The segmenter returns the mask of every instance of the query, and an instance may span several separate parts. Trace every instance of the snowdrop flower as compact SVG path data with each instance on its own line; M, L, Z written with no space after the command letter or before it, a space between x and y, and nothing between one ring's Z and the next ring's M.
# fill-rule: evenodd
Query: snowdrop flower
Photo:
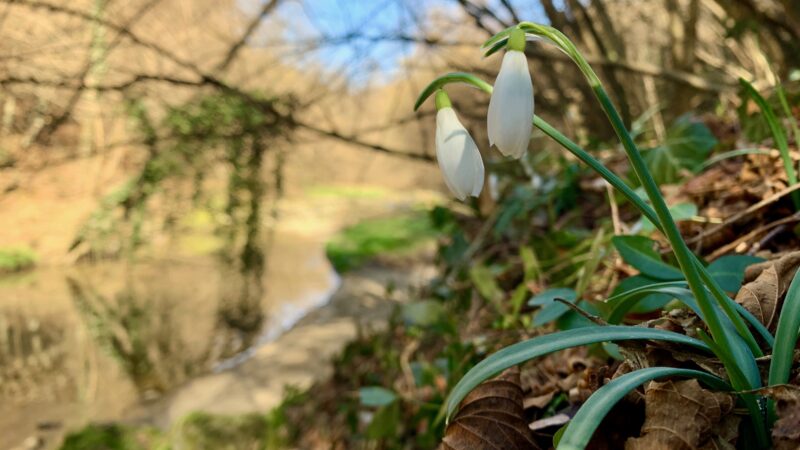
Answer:
M525 154L530 139L534 109L533 87L524 51L525 47L525 34L522 30L516 29L510 35L500 71L496 80L490 101L487 120L490 145L495 145L503 155L519 159Z
M436 152L437 160L447 186L459 200L463 200L468 196L478 196L482 189L484 181L484 165L478 147L458 118L445 91L439 90L436 95L437 116L436 121Z

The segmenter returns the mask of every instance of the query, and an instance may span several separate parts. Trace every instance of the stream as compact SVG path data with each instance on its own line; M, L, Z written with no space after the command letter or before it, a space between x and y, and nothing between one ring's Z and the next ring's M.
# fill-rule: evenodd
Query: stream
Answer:
M33 448L34 436L58 435L87 423L121 420L135 407L163 397L198 376L219 372L241 364L260 346L276 338L308 312L325 303L341 282L324 256L324 240L280 230L275 233L268 254L263 296L255 299L238 291L235 276L211 256L174 260L152 260L129 264L117 261L82 264L72 267L46 267L0 278L0 449Z

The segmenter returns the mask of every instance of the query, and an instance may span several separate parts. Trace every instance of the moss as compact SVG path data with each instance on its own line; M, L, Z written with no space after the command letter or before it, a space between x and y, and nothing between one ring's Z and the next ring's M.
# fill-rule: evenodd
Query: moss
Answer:
M163 444L162 438L158 432L151 428L140 428L134 429L115 424L105 425L98 425L94 424L69 434L65 439L59 450L149 450L168 449Z
M36 254L30 249L26 247L14 247L12 248L0 248L0 273L10 273L25 270L31 268L36 264L37 258Z
M345 229L331 239L326 246L326 254L336 270L341 273L356 268L370 258L380 254L391 253L397 253L410 250L422 243L435 237L437 232L428 215L421 212L416 212L393 217L367 220Z
M245 449L262 450L266 448L265 442L268 430L268 422L264 415L254 414L231 416L214 415L199 412L191 414L184 418L174 431L172 440L174 448L183 448L197 450L232 450Z

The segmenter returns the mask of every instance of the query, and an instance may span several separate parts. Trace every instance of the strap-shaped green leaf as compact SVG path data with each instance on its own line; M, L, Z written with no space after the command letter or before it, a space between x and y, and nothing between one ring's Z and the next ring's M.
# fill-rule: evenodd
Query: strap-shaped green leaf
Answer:
M789 184L794 185L798 183L797 174L791 157L789 153L788 142L785 132L778 120L772 107L767 101L755 88L751 83L744 79L740 78L739 80L742 87L758 106L772 133L774 142L780 153ZM800 193L793 191L792 196L795 206L800 209Z
M583 450L591 439L594 432L611 409L624 397L630 392L646 382L665 377L674 376L696 378L715 389L722 390L730 390L729 386L722 379L702 371L665 367L655 367L642 369L626 374L613 380L590 396L570 422L557 446L557 450Z
M677 267L667 264L662 260L660 254L654 249L655 241L643 236L625 235L627 236L613 236L612 243L622 257L625 262L649 277L665 281L675 281L684 279L684 275Z
M446 411L448 419L453 414L464 397L478 385L508 368L529 360L562 350L578 346L604 342L631 340L653 340L670 342L687 345L705 351L710 351L709 347L702 341L680 334L663 330L630 326L596 326L564 331L537 337L511 345L489 356L472 368L456 385L451 392L446 403Z
M779 316L769 374L769 385L784 384L788 382L791 369L800 326L800 270L795 275L786 294L783 306Z

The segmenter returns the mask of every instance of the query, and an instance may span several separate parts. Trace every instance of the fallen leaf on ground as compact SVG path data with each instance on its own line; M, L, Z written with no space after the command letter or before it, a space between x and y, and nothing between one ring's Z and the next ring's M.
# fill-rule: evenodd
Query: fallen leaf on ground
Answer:
M732 397L728 394L713 392L702 388L696 379L682 381L650 382L645 393L645 421L641 429L641 437L628 439L625 444L625 450L658 450L662 449L683 450L734 448L733 443L738 435L739 417L731 414L734 404Z
M772 331L776 325L780 303L800 264L800 252L792 252L777 259L753 265L747 268L745 272L745 283L736 295L736 301L742 305Z
M441 450L494 450L498 449L519 450L523 449L528 450L540 448L534 442L524 416L523 403L523 393L520 383L519 369L507 370L497 377L478 386L462 401L460 409L447 428L441 446Z
M795 450L800 448L800 390L793 386L773 386L767 394L776 400L776 412L778 419L775 423L772 430L773 445L775 450Z

